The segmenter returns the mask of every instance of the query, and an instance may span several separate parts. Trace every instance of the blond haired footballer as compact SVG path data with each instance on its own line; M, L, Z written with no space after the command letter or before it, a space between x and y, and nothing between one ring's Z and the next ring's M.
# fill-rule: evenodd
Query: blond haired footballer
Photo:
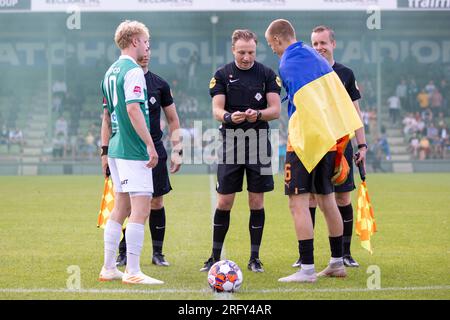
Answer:
M107 103L104 109L101 133L102 143L102 168L105 176L109 167L114 186L115 196L114 208L106 225L104 233L104 263L99 276L100 281L122 280L125 284L162 284L163 282L145 275L140 269L140 257L144 239L144 225L149 215L153 190L152 170L158 162L158 156L149 131L149 126L146 84L142 67L135 62L145 57L149 49L149 32L146 26L140 22L126 20L119 25L115 34L115 42L121 51L121 55L117 61L113 63L106 73L102 82L102 90ZM127 249L127 266L124 274L117 269L115 262L124 220L129 216L126 235Z

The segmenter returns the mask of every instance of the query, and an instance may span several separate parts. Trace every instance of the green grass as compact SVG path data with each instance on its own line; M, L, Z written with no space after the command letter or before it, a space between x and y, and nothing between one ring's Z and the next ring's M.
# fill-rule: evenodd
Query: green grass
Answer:
M126 286L119 283L101 283L96 280L103 261L103 231L95 227L103 184L102 178L97 176L0 177L1 252L0 267L0 299L212 299L221 298L207 290L206 274L198 271L210 253L211 241L211 207L209 177L205 175L172 176L173 192L166 197L167 228L164 252L172 265L168 268L154 267L149 258L151 253L150 238L147 230L141 267L145 273L165 281L163 286ZM450 174L371 174L367 183L374 208L378 231L371 240L375 250L372 256L360 247L359 241L354 235L352 249L353 255L362 266L357 269L347 269L349 274L346 279L320 279L316 284L280 284L277 279L295 272L291 265L297 258L298 250L292 221L287 205L287 197L283 195L282 177L276 177L276 190L265 197L266 223L261 251L261 256L266 272L262 274L253 274L246 269L249 254L248 213L246 193L239 194L232 212L230 227L225 244L226 257L238 263L244 271L244 281L241 291L232 295L235 300L263 299L450 299ZM68 277L67 268L75 264L81 269L81 289L109 289L130 290L130 292L16 292L7 289L65 289ZM329 248L325 222L322 216L318 214L315 245L315 263L318 270L326 266L329 256ZM367 267L377 265L381 272L381 290L367 290Z

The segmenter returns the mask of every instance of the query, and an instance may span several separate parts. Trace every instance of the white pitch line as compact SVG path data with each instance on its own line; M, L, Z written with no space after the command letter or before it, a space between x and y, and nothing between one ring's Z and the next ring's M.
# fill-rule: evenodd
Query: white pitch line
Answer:
M96 294L100 293L103 294L152 294L175 293L193 293L206 294L211 293L210 289L193 290L187 289L160 289L150 290L138 289L134 290L126 289L79 289L81 290L69 289L33 288L34 289L16 288L1 288L0 293L72 293L87 294L91 293ZM389 287L377 289L359 288L339 288L333 289L329 288L305 289L300 288L286 289L278 288L280 289L246 290L240 290L239 293L256 293L260 294L273 293L328 293L351 292L373 292L396 291L420 291L443 290L450 290L450 286L425 286L421 287Z

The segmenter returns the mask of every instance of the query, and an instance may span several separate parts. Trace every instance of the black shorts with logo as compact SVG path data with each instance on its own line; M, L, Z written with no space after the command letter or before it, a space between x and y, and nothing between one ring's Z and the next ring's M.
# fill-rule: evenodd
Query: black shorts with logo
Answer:
M259 154L259 146L256 151L250 152L248 144L245 147L245 157L237 157L239 153L235 145L227 148L225 142L222 146L223 150L223 158L219 162L217 169L217 192L221 194L229 194L242 191L244 175L246 175L247 183L247 191L255 193L261 193L271 191L274 189L274 182L272 174L270 156L271 158L271 150L270 141L263 139L267 145L267 152L263 152L265 155L264 162L260 159L262 159ZM232 152L233 158L227 158L230 154L230 148L235 150Z
M156 167L152 169L153 180L153 184L154 188L153 197L157 197L162 196L170 192L172 189L169 178L169 175L167 166L167 162L168 156L166 151L162 142L155 142L155 148L158 154L159 159Z
M297 156L295 152L286 152L285 171L285 195L292 195L305 193L326 194L334 193L334 186L331 181L334 171L336 152L332 151L327 153L309 174Z
M262 165L253 164L219 164L217 174L217 192L221 194L229 194L242 191L244 174L246 175L247 183L247 191L255 193L261 193L271 191L274 189L274 182L272 174L261 174Z
M356 188L355 185L354 180L353 159L353 149L351 143L349 142L347 146L344 154L350 168L350 169L347 180L341 185L337 186L335 186L335 192L348 192L352 191Z

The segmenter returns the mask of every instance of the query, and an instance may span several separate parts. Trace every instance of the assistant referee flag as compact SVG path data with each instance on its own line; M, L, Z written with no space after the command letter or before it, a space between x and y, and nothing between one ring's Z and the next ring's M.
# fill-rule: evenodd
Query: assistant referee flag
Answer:
M114 194L112 180L111 178L107 177L105 180L104 185L104 189L101 202L99 214L98 216L97 227L104 228L109 217L114 207Z
M370 240L373 233L377 231L372 204L371 204L366 183L365 181L362 181L358 191L357 210L357 214L355 226L355 232L359 237L361 242L361 246L372 254L373 252L372 246Z

